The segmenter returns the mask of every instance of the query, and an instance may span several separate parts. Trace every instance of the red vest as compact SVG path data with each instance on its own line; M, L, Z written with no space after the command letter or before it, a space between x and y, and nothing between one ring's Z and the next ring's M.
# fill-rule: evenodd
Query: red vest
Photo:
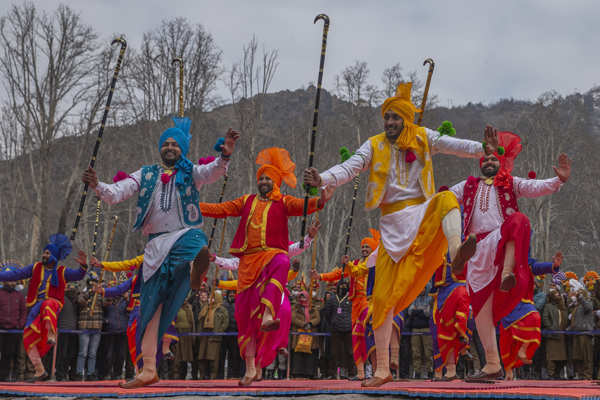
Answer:
M464 188L463 199L463 205L464 233L466 237L471 231L471 227L470 225L475 205L475 200L481 178L470 176L467 180ZM495 186L497 196L498 206L501 212L504 221L512 214L519 211L518 207L516 194L514 192L512 175L508 180L506 185L501 185Z
M33 265L32 274L29 284L26 300L27 307L31 307L36 303L43 275L44 267L41 262L39 262ZM57 272L59 284L57 287L50 284L51 277L47 281L46 294L46 298L53 298L59 301L62 305L64 302L64 296L66 285L64 274L65 266L57 266Z
M264 211L266 215L261 226L261 245L259 249L261 251L272 249L279 249L283 250L287 253L289 245L288 232L288 219L287 210L282 200L277 201L270 201ZM247 232L248 226L253 216L256 205L259 200L255 194L246 197L240 220L239 225L231 245L230 253L239 257L247 253ZM253 252L257 251L254 248Z

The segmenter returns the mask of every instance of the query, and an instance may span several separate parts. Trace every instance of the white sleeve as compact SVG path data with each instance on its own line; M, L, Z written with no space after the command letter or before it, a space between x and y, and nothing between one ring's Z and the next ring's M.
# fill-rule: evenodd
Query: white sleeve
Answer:
M484 152L482 144L479 142L467 139L461 139L446 135L442 135L437 131L426 128L425 127L430 146L431 155L438 153L453 155L464 158L478 158L483 156Z
M463 181L449 188L450 191L454 193L459 203L459 204L463 204L464 186L465 188L466 180Z
M330 185L336 187L348 182L360 173L368 168L370 164L372 155L372 150L370 141L368 139L349 159L342 163L334 166L321 174L322 181L322 185L326 186Z
M217 256L215 257L214 263L220 267L221 269L230 270L237 270L239 265L239 258L235 257L229 258L225 258Z
M557 177L543 180L519 178L518 176L513 178L514 189L517 197L533 198L551 194L557 192L562 186L563 182Z
M103 201L109 204L116 204L128 199L134 195L139 190L141 179L141 169L129 175L129 177L113 184L108 184L100 181L94 190L97 196Z
M311 245L313 239L308 235L306 235L304 239L304 248L300 248L300 241L296 242L289 246L288 250L288 254L289 258L297 256L303 253L304 250L308 249Z
M194 182L197 188L204 184L208 184L212 183L216 181L226 173L229 161L219 157L215 159L215 160L208 164L200 165L194 165L192 174L193 176Z

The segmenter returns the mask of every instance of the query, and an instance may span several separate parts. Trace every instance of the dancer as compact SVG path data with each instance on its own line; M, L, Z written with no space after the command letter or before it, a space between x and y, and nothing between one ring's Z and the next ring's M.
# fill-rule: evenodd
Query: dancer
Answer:
M26 305L29 309L23 335L23 341L27 354L35 369L35 375L28 381L32 382L48 380L49 376L45 369L41 359L56 343L57 327L57 318L63 306L65 289L68 282L81 280L86 275L87 267L87 256L83 251L79 251L76 260L80 267L74 270L57 264L69 255L72 249L69 239L64 234L55 234L50 237L50 243L45 247L40 261L23 268L10 271L0 272L0 281L17 281L30 278L26 300Z
M558 167L553 167L557 176L547 180L525 179L511 176L514 160L522 148L519 136L509 132L497 132L494 128L490 128L498 137L500 145L499 151L486 155L480 159L481 178L471 177L450 188L464 208L463 210L465 234L476 235L478 243L476 253L467 264L467 280L475 322L485 353L486 364L482 369L467 377L468 381L489 381L500 377L502 372L496 339L495 325L512 311L529 290L530 274L527 257L530 240L530 225L527 217L519 212L517 201L519 197L538 197L556 192L569 177L571 160L564 154L559 155Z
M470 317L470 301L465 282L465 271L454 274L449 262L445 260L435 273L433 278L431 295L433 299L433 330L432 335L439 351L437 358L434 354L434 380L450 381L457 379L456 372L456 365L459 355L465 354L469 346L472 332L468 328L467 324Z
M534 284L534 276L541 276L545 274L553 274L553 283L558 284L567 277L559 271L563 258L562 253L558 252L553 258L553 262L540 262L530 257L528 263L530 267L529 281L525 295L510 313L500 320L500 335L499 342L500 352L505 371L505 380L515 380L513 370L523 365L532 365L532 359L541 342L541 317L533 302Z
M163 335L172 322L191 288L198 288L209 265L205 234L198 228L202 222L202 216L198 207L200 187L204 184L212 183L225 174L230 157L240 136L239 132L230 129L226 135L221 155L210 164L194 166L186 157L191 139L190 131L191 121L187 118L175 118L175 126L164 131L161 135L158 145L162 163L143 167L117 183L111 184L99 182L94 170L90 167L84 172L82 180L94 190L100 199L110 204L122 202L138 193L137 214L133 230L143 229L143 233L150 236L145 248L140 297L140 313L136 339L140 343L144 367L133 380L119 385L124 388L132 389L158 382L156 367L156 350Z
M357 378L361 380L365 379L364 367L367 357L367 352L365 338L365 330L368 311L368 306L366 292L366 282L368 271L366 264L367 258L377 247L379 243L379 232L370 228L371 237L366 237L361 240L361 258L350 262L349 256L343 256L341 260L342 268L337 268L327 273L319 273L313 271L312 279L330 282L336 282L341 279L349 277L350 281L349 294L348 298L352 303L352 346L354 362L357 370Z
M458 203L451 192L436 193L433 174L432 153L444 153L464 157L482 157L484 150L479 142L454 138L413 124L415 112L419 111L411 102L411 83L399 84L395 97L387 98L381 109L385 132L369 138L348 160L320 174L313 167L304 170L304 184L315 187L329 185L338 186L348 182L362 171L369 170L366 204L368 210L381 208L381 217L379 223L382 244L370 257L369 266L374 262L377 266L377 278L374 283L373 298L373 325L378 348L388 348L391 339L393 317L409 306L425 286L449 250L453 260L453 266L459 269L475 250L475 238L469 238L461 246L461 221ZM376 387L392 380L389 367L389 353L378 351L377 368L373 378L363 382L363 386ZM496 140L491 131L486 129L486 152L491 153L495 150Z
M200 203L200 207L203 214L210 217L220 218L242 216L229 253L239 257L238 281L235 308L235 316L238 323L238 340L241 355L246 363L246 373L238 383L242 386L249 386L257 377L256 366L265 367L272 362L283 342L287 341L290 325L280 323L280 310L289 267L288 246L288 216L299 216L303 214L303 200L287 195L281 195L279 188L282 181L292 187L296 187L295 165L290 159L287 150L279 148L268 148L259 153L256 161L260 166L257 172L258 194L245 195L235 200L218 204ZM320 199L314 198L309 202L309 213L322 208L332 192L323 189ZM289 300L284 299L285 307L289 310Z

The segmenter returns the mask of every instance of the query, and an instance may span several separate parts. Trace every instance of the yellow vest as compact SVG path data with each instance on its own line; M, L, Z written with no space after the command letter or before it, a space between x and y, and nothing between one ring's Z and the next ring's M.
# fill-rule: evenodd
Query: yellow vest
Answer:
M370 167L365 206L367 210L372 210L380 206L383 197L385 192L385 187L390 169L394 166L391 165L391 153L393 146L386 137L384 132L370 138L372 149L372 155ZM432 162L427 136L425 128L414 126L412 128L417 130L416 135L417 147L414 152L417 158L414 162L419 162L423 164L423 168L419 179L419 183L424 194L427 200L435 194L435 187Z

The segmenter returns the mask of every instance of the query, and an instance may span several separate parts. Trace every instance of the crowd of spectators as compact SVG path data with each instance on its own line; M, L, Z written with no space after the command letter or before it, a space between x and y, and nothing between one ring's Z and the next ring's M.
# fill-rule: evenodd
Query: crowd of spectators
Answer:
M357 372L352 358L351 319L351 303L348 299L348 283L344 280L325 288L308 290L298 279L288 285L292 307L292 333L289 347L280 349L278 356L263 372L264 379L304 378L313 379L354 378ZM71 282L67 287L64 305L58 319L59 331L55 363L57 380L102 380L131 378L134 374L125 333L128 317L126 295L109 299L94 295L93 287L98 283L98 276L91 272L81 286ZM598 379L600 336L591 333L600 329L600 283L570 279L560 286L536 278L534 302L542 318L542 343L534 358L534 363L517 371L518 379ZM205 284L199 291L192 291L177 316L175 326L181 337L170 344L174 357L166 357L159 363L159 374L162 379L217 379L242 377L244 373L236 337L235 292L214 290ZM427 379L432 378L432 338L428 335L432 303L426 289L407 310L400 345L400 363L395 373L398 378ZM22 333L1 332L0 337L0 381L21 381L32 375L33 369L26 357L22 342ZM25 291L23 285L7 282L0 287L0 330L22 330L26 321ZM469 352L458 361L458 375L463 376L484 364L483 354L474 324L470 324L473 334ZM51 370L53 355L51 350L44 360L47 370ZM564 333L545 333L558 330ZM208 335L192 336L201 332ZM371 367L367 364L367 377Z

